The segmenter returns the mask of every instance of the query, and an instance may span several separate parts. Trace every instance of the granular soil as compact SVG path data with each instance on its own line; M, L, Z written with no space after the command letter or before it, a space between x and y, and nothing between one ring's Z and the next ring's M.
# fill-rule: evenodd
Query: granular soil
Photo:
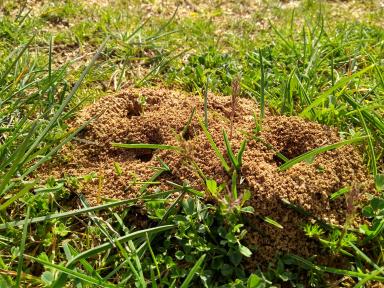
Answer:
M285 171L277 171L282 162L276 155L276 150L290 159L312 149L340 141L337 129L306 121L297 117L275 116L267 111L261 131L257 136L264 141L255 139L255 115L260 114L256 103L249 99L238 98L234 107L231 98L208 94L208 126L213 139L225 156L223 129L230 135L231 117L234 123L230 142L236 154L243 140L248 139L241 170L242 188L248 188L252 195L247 205L253 206L255 214L247 217L247 236L245 240L249 246L257 248L250 260L250 264L268 262L278 253L293 253L306 257L321 252L318 243L305 236L303 231L304 217L295 210L287 207L282 200L287 200L329 224L341 227L345 221L347 210L344 196L332 201L329 196L343 187L352 187L356 207L365 201L367 196L374 191L372 179L368 175L359 150L350 145L318 155L312 163L302 162ZM82 176L96 171L98 178L93 181L82 181L80 189L91 204L97 204L105 198L124 199L139 196L140 185L135 184L149 179L154 173L153 167L159 167L159 158L171 168L172 173L165 174L156 180L162 183L151 187L150 191L158 189L169 189L166 179L178 183L187 182L194 188L203 189L202 180L189 163L195 162L207 178L215 179L219 183L230 180L212 149L198 122L196 114L203 118L203 98L171 90L142 88L126 90L118 94L107 96L82 110L70 125L73 129L92 117L97 116L70 144L65 147L54 163L44 167L43 174L59 178L67 176ZM183 147L184 153L168 150L128 149L113 148L111 142L124 143L142 143L174 145ZM195 107L196 112L183 139L180 135ZM279 223L285 228L280 229L263 221L266 215ZM121 167L122 173L117 176L115 162Z

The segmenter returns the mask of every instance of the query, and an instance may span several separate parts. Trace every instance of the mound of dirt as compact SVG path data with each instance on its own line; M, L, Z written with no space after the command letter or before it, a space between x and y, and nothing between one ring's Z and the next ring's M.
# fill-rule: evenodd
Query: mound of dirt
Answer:
M267 113L260 133L255 134L255 115L259 115L255 102L248 99L238 99L234 110L230 97L223 97L208 95L208 127L217 146L226 156L222 130L230 134L231 118L233 118L233 134L230 141L235 154L246 137L248 141L243 157L241 172L242 182L241 187L249 189L253 195L248 204L254 207L256 214L249 217L247 240L248 245L257 247L251 261L261 262L271 260L278 252L292 252L304 256L313 255L319 248L317 243L305 236L302 227L304 218L296 210L288 208L281 200L286 200L302 208L332 225L344 225L347 206L343 197L333 201L328 198L333 193L346 186L354 188L356 203L361 203L366 195L373 190L372 181L367 174L360 154L353 146L347 146L320 154L310 164L302 162L287 170L281 172L276 168L283 163L276 155L276 150L290 159L312 149L340 141L337 131L332 128L305 121L296 117L274 116ZM207 177L217 181L230 183L230 179L217 158L201 128L195 115L184 136L180 136L195 107L197 115L203 116L203 100L196 96L162 89L131 89L118 94L105 97L81 111L71 126L76 127L92 117L99 116L81 132L77 139L63 149L57 160L50 166L45 167L45 174L58 178L68 176L82 176L96 171L98 179L82 183L81 190L91 203L96 204L104 198L124 199L138 196L141 185L136 184L148 180L154 173L153 167L159 167L159 158L168 165L172 171L156 179L163 184L152 186L152 189L169 189L165 180L181 183L185 181L197 189L203 189L202 180L191 163L195 163ZM167 150L129 149L112 148L111 142L126 143L144 143L173 145L183 147L183 153ZM285 228L280 229L263 221L266 215L279 223ZM121 173L116 172L116 165L121 168Z

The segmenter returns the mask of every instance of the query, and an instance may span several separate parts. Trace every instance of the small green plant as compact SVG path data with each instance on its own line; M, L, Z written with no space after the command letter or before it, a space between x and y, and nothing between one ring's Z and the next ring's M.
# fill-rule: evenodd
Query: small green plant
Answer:
M251 257L252 251L241 243L246 233L242 218L244 213L253 213L253 208L245 205L252 195L248 190L238 191L238 184L240 180L242 157L246 147L247 141L243 141L237 155L233 153L227 134L223 130L223 139L230 162L228 163L214 141L210 133L201 118L197 116L202 130L214 152L221 162L223 168L231 178L230 182L218 184L214 179L208 179L196 165L192 166L204 181L206 195L212 196L218 205L214 206L205 204L199 199L203 194L185 184L181 185L171 182L167 182L175 188L184 191L168 209L165 208L167 201L163 200L155 200L146 202L149 217L162 223L175 224L178 228L174 235L166 236L167 241L177 240L175 246L179 248L171 258L156 258L155 262L161 265L166 265L167 269L174 270L178 262L186 262L186 267L203 260L208 267L200 274L200 280L208 287L213 283L229 283L234 276L240 279L245 279L242 263L243 257ZM174 151L189 159L191 164L195 162L183 147L183 134L190 124L195 110L193 110L191 116L180 135L180 146L172 146L160 144L126 144L112 143L113 147L128 149L158 149ZM189 282L188 269L176 269L173 276L159 277L153 276L156 283L174 283L169 279L174 277L177 284L178 278L186 276L185 281ZM189 192L191 197L183 199L184 192ZM168 213L174 208L179 213L172 215ZM181 207L177 208L178 202Z
M241 215L238 211L223 209L222 205L217 207L205 204L197 198L190 197L180 202L181 206L179 212L171 216L168 220L169 223L175 223L178 228L175 234L165 237L163 244L167 255L171 256L174 267L187 267L184 269L179 268L173 273L180 276L188 274L189 267L198 261L201 257L205 257L205 267L203 271L199 273L199 277L205 286L209 287L214 283L228 283L235 276L243 279L245 277L242 265L242 258L251 256L252 252L241 243L246 232L240 220ZM164 203L154 202L148 202L147 206L155 218L162 219L164 212L156 212L159 211L164 211L163 207ZM166 263L164 258L158 258L157 263ZM179 247L170 255L168 254L174 250L170 247Z
M372 219L372 223L370 228L367 224L362 225L360 229L362 230L369 240L378 237L382 237L381 234L384 229L384 201L382 198L374 197L366 207L364 207L362 212L364 216L369 218Z

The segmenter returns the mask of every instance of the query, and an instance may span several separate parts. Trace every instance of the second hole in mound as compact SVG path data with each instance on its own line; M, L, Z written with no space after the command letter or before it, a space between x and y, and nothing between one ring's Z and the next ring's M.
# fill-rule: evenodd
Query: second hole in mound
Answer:
M153 127L151 127L151 128L147 130L145 134L147 139L145 143L152 144L163 144L164 140L160 130ZM152 159L156 149L137 149L135 158L138 159L143 162L148 162Z
M141 161L142 162L149 162L153 157L155 150L149 149L139 149L136 154L135 157L137 159Z

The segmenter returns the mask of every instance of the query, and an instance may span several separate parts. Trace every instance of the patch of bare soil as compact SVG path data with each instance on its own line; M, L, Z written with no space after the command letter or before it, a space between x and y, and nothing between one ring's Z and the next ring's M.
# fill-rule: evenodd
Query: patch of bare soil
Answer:
M82 183L81 190L92 204L96 204L104 198L115 198L124 199L138 196L140 186L134 183L148 180L154 173L153 167L159 167L159 158L171 168L172 173L160 177L160 189L168 189L165 179L180 183L187 181L193 187L203 189L202 181L190 163L194 161L207 177L221 182L230 180L212 149L195 116L192 121L184 138L180 138L180 133L187 123L193 109L196 108L196 114L203 115L203 100L196 96L160 89L131 89L118 94L105 97L82 111L71 125L76 127L92 117L99 115L70 145L66 146L55 163L45 167L45 174L58 178L66 176L78 176L96 172L99 177L95 180ZM331 194L346 186L352 187L355 192L355 205L364 201L365 195L373 191L372 181L367 174L361 156L355 147L347 146L318 155L312 163L300 163L285 171L279 172L277 168L282 163L274 151L261 142L253 138L255 125L254 113L259 114L255 103L248 99L238 99L235 110L233 130L231 144L236 154L243 139L249 139L243 158L243 165L241 171L243 181L242 188L250 189L252 196L248 204L253 206L256 214L248 217L248 235L246 240L248 245L258 247L251 261L259 262L268 261L279 252L292 252L304 256L312 255L320 251L318 244L306 237L303 231L304 218L293 209L288 208L281 200L284 199L303 208L307 211L333 225L343 225L347 208L343 196L334 201L328 200ZM296 117L274 116L267 113L262 131L258 136L288 158L292 158L312 149L340 141L335 129L300 119ZM222 130L230 132L232 107L231 98L209 95L208 114L209 130L215 142L225 156ZM126 149L119 149L111 147L111 142L128 143L154 143L180 146L184 148L184 154L168 150ZM282 224L285 229L280 229L262 220L267 216ZM115 162L122 168L122 175L116 172Z

